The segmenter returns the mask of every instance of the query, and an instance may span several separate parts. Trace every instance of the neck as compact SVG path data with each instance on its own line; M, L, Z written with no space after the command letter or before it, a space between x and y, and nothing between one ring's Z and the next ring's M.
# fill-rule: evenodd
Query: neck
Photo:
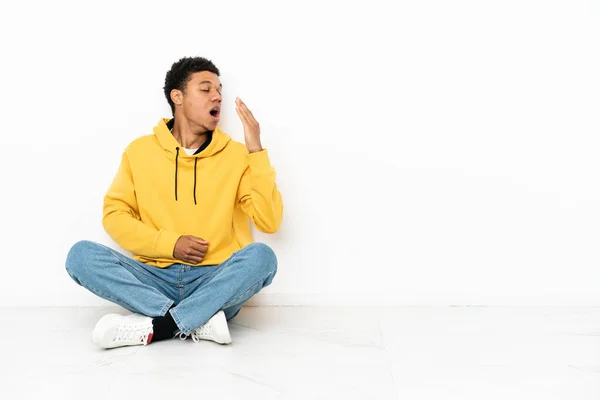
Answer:
M209 131L205 128L192 123L184 117L176 117L172 132L174 137L182 147L192 149L201 147L203 143L207 140Z

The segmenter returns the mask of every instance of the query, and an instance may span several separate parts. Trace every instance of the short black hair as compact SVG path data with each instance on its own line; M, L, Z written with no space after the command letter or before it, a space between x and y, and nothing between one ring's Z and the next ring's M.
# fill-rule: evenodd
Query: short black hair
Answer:
M167 72L165 80L164 92L174 116L175 110L175 105L171 99L170 94L173 89L178 89L185 93L185 88L193 73L205 71L209 71L219 76L220 74L218 68L208 59L201 57L183 57L172 65L170 70Z

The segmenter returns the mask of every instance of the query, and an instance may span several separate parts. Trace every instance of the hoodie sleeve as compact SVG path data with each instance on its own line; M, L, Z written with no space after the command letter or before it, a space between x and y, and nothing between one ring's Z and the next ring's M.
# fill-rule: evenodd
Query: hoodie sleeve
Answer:
M123 153L122 159L117 173L104 198L103 213L103 226L108 235L119 245L132 253L148 257L173 258L173 252L175 244L181 235L169 231L156 229L142 222L139 213L132 175L127 154Z
M264 149L259 152L246 154L247 166L242 176L238 190L237 197L237 201L259 230L265 233L275 233L279 228L282 221L283 207L282 198L275 182L276 173L270 162L267 151L268 150Z

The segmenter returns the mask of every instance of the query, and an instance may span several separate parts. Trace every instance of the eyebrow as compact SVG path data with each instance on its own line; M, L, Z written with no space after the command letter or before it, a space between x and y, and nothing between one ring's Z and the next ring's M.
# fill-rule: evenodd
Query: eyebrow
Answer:
M212 82L207 80L203 81L198 84L212 84ZM221 87L223 86L222 83L218 86Z

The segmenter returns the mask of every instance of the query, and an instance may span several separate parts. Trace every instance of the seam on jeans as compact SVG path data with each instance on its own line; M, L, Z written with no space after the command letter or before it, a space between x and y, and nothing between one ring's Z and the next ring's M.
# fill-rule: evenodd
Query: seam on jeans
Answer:
M188 330L182 322L180 317L175 309L172 309L168 312L170 312L176 324L180 330L180 332L188 336L191 332L191 330Z
M178 287L183 287L183 275L185 271L185 267L184 265L180 265L179 267L178 276Z
M160 316L166 316L167 313L171 307L174 303L174 301L170 299L168 299L168 301L166 305L161 309Z
M137 261L124 256L120 254L115 254L118 253L108 247L109 251L110 249L109 253L117 262L119 264L122 266L125 264L130 267L134 267L127 261L131 260L135 263ZM145 273L151 275L146 271L142 269ZM139 267L136 264L135 267Z
M162 278L151 273L138 264L145 264L124 255L116 251L105 245L99 244L101 246L107 249L109 254L123 267L127 269L128 267L134 269L139 272L152 279L158 279L162 281L171 287L171 283L167 281Z
M100 244L100 246L101 246L107 249L109 254L114 258L116 259L119 264L123 264L122 263L123 260L121 259L122 255L111 248Z
M231 299L222 306L222 308L227 308L237 304L239 304L240 299L244 298L248 293L252 291L263 282L268 279L271 275L275 275L272 273L267 274L262 280L260 280L253 285L243 293Z
M120 265L126 268L129 267L141 273L150 278L155 279L160 279L167 284L169 284L169 282L165 281L165 280L154 275L147 271L142 267L138 265L137 265L135 260L132 261L134 261L133 265L126 260L124 260L112 253L111 254L117 261Z

